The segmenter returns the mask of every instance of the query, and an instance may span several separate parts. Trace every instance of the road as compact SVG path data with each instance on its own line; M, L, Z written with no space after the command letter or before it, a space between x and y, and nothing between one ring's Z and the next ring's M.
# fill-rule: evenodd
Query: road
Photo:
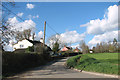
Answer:
M17 78L109 78L111 77L107 77L102 75L89 74L89 73L80 72L73 70L65 68L64 63L65 65L65 61L68 59L66 58L62 59L61 59L55 62L52 62L44 66L38 67L31 70L25 72L21 74L14 76L12 77Z

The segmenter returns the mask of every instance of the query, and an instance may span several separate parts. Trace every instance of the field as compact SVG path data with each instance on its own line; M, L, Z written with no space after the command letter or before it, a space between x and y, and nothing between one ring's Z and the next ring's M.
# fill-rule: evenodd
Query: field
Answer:
M81 70L93 72L96 72L110 74L118 74L118 64L119 60L118 57L118 53L98 53L96 54L87 54L75 56L71 58L67 61L67 66L69 67L73 67ZM80 60L79 58L80 56Z

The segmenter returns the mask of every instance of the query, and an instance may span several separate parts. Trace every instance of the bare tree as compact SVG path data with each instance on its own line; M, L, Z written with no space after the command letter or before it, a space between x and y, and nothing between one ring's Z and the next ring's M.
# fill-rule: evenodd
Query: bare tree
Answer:
M61 37L59 34L55 34L55 35L50 36L47 41L47 42L52 49L53 47L53 45L57 42L58 43L60 48L65 47L63 46L68 44L67 43L63 41L60 40L60 36Z
M83 54L89 53L89 47L85 44L86 43L82 40L79 45L82 50Z

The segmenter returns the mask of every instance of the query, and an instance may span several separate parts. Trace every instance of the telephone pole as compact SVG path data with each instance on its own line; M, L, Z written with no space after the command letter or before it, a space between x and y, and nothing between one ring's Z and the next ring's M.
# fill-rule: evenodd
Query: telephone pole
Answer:
M43 48L45 45L45 38L46 26L46 20L44 23L44 33L43 44Z

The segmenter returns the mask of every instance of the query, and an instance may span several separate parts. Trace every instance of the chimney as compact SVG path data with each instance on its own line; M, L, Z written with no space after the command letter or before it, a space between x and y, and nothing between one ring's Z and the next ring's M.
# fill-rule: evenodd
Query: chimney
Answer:
M40 42L43 43L43 38L40 38Z
M33 33L33 36L32 37L34 42L35 33Z

